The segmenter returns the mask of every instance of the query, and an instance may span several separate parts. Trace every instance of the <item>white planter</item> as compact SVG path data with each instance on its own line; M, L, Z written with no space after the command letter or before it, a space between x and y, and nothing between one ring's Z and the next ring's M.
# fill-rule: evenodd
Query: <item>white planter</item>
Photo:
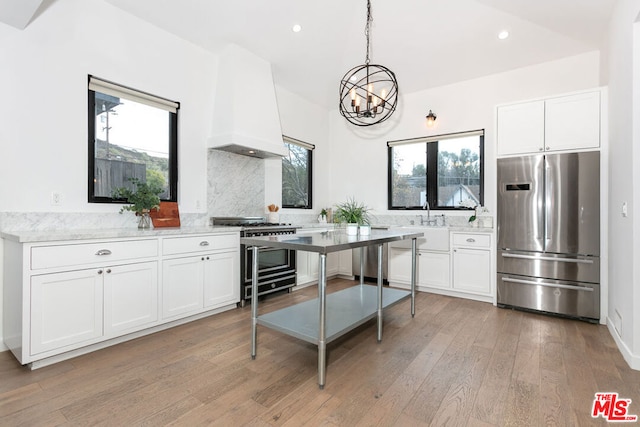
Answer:
M369 225L360 225L359 228L360 235L367 236L371 234L371 226Z
M358 234L358 224L356 223L348 223L346 227L346 234L354 236Z
M277 212L269 212L267 221L270 223L275 224L279 223L279 213Z

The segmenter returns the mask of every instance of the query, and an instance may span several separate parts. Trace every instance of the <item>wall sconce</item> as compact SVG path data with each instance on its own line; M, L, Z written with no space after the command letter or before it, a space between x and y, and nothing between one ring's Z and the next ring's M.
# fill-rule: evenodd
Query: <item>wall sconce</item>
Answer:
M427 116L426 117L427 123L427 127L433 127L436 119L438 117L431 111L433 110L429 110L429 112Z

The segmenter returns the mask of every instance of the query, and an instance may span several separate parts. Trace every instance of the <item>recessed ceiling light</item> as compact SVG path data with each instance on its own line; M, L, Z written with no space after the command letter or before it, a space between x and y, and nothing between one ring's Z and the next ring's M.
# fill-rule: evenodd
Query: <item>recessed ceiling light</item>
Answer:
M302 27L300 26L302 25L296 24L292 27L292 31L296 33L301 31Z
M509 36L509 32L505 30L502 31L498 33L498 38L501 40L507 39Z

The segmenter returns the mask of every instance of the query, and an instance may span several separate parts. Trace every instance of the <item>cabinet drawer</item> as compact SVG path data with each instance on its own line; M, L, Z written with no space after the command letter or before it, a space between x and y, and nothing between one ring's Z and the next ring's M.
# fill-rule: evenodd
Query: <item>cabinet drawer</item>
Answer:
M89 243L43 246L31 247L31 266L32 270L93 264L108 265L125 260L136 260L141 258L158 256L158 243L157 239L124 241Z
M228 234L169 238L163 239L163 255L169 255L184 254L196 252L218 250L239 250L239 233L232 233Z
M491 236L486 234L479 234L457 233L452 233L452 237L453 245L456 246L474 247L481 248L490 248L491 244Z

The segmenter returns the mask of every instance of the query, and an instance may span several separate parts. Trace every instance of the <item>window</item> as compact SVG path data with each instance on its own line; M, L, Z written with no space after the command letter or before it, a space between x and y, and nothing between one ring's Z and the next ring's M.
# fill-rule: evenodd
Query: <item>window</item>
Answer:
M284 143L288 151L288 155L282 158L282 206L285 208L293 208L312 209L312 152L316 146L289 137L283 136Z
M112 197L114 189L122 187L133 188L131 178L157 185L164 190L160 195L161 200L170 201L177 201L177 112L180 104L174 102L89 76L88 99L88 133L89 139L88 198L90 203L123 202Z
M388 142L388 209L422 209L427 201L431 209L466 209L483 204L483 182L484 130L466 132Z

